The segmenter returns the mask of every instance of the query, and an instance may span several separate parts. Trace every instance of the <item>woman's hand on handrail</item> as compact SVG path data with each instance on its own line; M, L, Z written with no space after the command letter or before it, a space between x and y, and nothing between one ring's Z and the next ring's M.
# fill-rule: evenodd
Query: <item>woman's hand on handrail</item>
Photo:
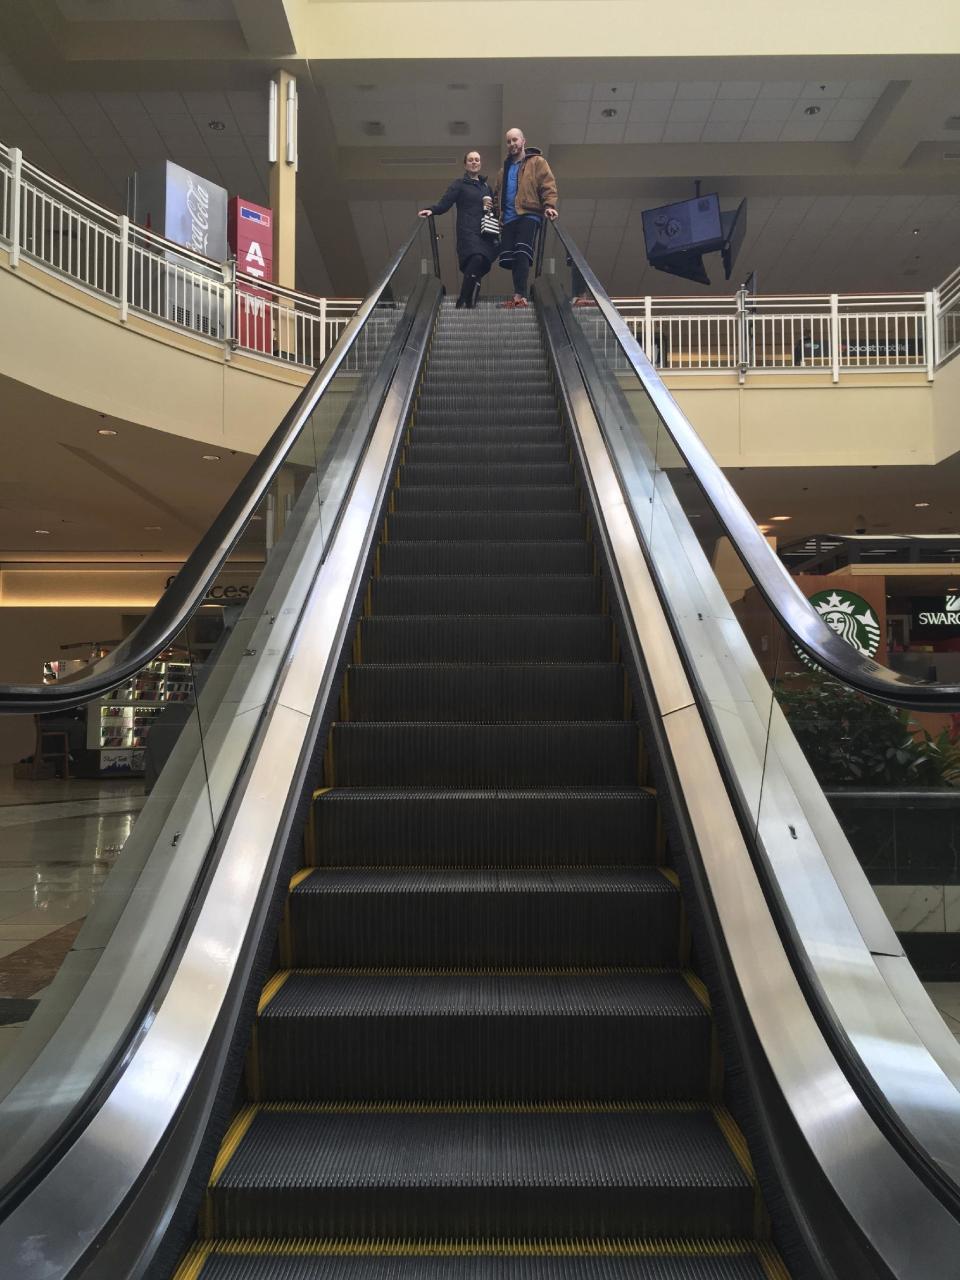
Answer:
M418 217L424 218L433 216L433 211L429 208L418 210Z

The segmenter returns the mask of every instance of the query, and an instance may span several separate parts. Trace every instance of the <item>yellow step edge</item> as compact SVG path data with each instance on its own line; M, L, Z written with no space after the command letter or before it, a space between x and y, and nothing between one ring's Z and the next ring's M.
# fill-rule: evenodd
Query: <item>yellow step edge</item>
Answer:
M674 888L679 889L680 885L679 877L677 873L673 868L659 865L656 869L667 879Z
M443 967L298 967L282 971L285 975L292 974L298 976L401 977L470 976L529 977L552 976L626 976L635 975L648 976L680 973L685 979L688 975L675 966L621 967L519 967L513 968L494 966L453 968ZM690 978L699 982L691 973ZM269 987L264 987L264 996Z
M731 1114L724 1107L715 1107L714 1118L734 1156L753 1186L754 1194L754 1232L758 1241L769 1239L771 1228L770 1221L745 1136Z
M315 868L311 867L304 867L297 871L291 878L289 884L289 890L292 891L300 884L314 873Z
M216 1185L248 1130L259 1109L258 1105L247 1105L235 1116L225 1135L210 1176L208 1185L212 1187Z
M213 1242L203 1242L192 1247L182 1260L174 1275L172 1280L198 1280L205 1264L212 1251L217 1247Z
M310 1255L333 1257L366 1256L530 1256L553 1257L598 1256L647 1257L659 1255L673 1257L729 1257L745 1254L752 1255L763 1261L764 1254L769 1254L775 1262L780 1261L772 1251L748 1240L726 1239L533 1238L455 1239L311 1239L251 1238L212 1241L213 1251L224 1256L255 1256L269 1254L290 1257ZM771 1273L771 1280L789 1280L786 1271Z
M292 970L280 970L272 975L262 990L256 1013L260 1016L285 983Z
M712 1007L708 989L700 978L690 970L683 970L681 974L695 996L703 1005L708 1012L712 1012Z
M780 1255L770 1244L760 1243L756 1247L756 1255L759 1262L764 1271L767 1280L791 1280L790 1275Z
M312 794L312 800L317 800L328 792L334 788L325 786L315 790Z

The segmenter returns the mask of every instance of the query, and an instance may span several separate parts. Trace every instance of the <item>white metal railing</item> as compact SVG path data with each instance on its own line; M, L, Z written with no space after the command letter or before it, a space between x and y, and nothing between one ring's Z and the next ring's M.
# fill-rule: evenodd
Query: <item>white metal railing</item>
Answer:
M22 257L115 304L123 321L131 311L245 351L305 367L319 367L362 300L318 298L237 273L233 262L218 263L170 241L87 199L23 160L19 149L0 146L0 238L10 246L10 265L16 267ZM362 351L352 355L355 365L362 361Z
M939 364L960 349L960 267L957 267L940 285L934 292L935 306L935 324L936 360Z
M309 368L321 364L361 301L315 297L238 273L233 262L219 263L167 240L75 192L23 160L20 150L0 144L0 238L9 246L11 266L16 267L21 255L115 305L124 321L132 311L247 352ZM700 299L653 297L613 299L651 361L662 371L684 373L737 370L741 378L758 370L828 370L836 382L846 372L924 370L932 380L936 366L960 348L960 267L928 294L755 296L742 289L732 296ZM363 365L363 346L351 353L351 367ZM608 340L598 327L596 341Z
M934 293L874 295L752 295L743 290L729 297L702 299L644 297L612 299L656 368L669 372L740 371L812 369L829 371L837 381L842 372L861 370L925 370L932 379L935 364L933 344L927 337L933 332ZM960 296L956 304L960 324Z

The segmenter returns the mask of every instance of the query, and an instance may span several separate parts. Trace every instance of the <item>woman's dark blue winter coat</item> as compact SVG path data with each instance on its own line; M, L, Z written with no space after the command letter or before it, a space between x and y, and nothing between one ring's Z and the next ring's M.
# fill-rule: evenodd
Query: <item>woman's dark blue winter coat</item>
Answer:
M457 227L456 248L459 266L462 271L468 258L477 254L483 255L490 264L496 259L498 251L494 244L480 235L480 223L483 212L482 202L484 196L492 196L492 191L485 177L476 178L465 174L450 184L440 201L429 207L435 216L444 213L456 205L457 215Z

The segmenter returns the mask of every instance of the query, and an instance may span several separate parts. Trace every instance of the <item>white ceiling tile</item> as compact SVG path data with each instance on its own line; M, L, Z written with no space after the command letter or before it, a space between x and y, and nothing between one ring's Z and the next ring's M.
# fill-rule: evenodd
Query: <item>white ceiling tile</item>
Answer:
M97 100L102 109L114 120L130 118L134 116L141 117L149 116L136 93L108 91L96 93Z
M764 82L758 96L765 99L771 98L776 99L789 99L794 100L802 95L804 88L804 81L774 81L772 82Z
M573 84L563 84L557 87L556 94L557 101L571 101L578 100L589 101L592 96L593 86L589 83L575 83Z
M843 121L861 123L866 120L875 104L874 100L859 98L842 98L835 103L829 117L831 122Z
M554 144L565 145L578 145L584 142L587 124L554 124L551 133L551 139Z
M590 124L604 123L608 121L625 124L629 116L629 103L620 104L609 101L600 100L590 104L589 120ZM616 113L608 116L603 113L609 112Z
M776 142L780 136L780 132L783 127L783 120L769 120L760 119L747 121L740 135L740 142Z
M676 95L677 87L677 81L641 81L636 84L634 92L634 101L642 99L671 101Z
M635 85L631 82L600 82L593 85L592 101L629 100L633 97Z
M762 87L762 81L725 81L720 84L716 97L720 99L751 99L756 98Z
M735 121L708 121L703 128L701 140L706 143L721 143L736 142L740 140L740 136L744 125Z
M701 124L705 123L709 116L711 107L711 101L699 100L684 100L676 99L672 105L669 120L669 124L686 123L696 123Z
M691 143L699 141L703 126L697 123L669 122L664 126L663 143Z
M825 142L843 142L853 140L857 135L861 127L859 123L852 121L835 121L831 119L824 123L819 132L818 140Z
M598 123L591 123L587 127L584 141L588 144L606 144L622 142L626 124L626 120L622 118Z
M661 142L664 127L662 123L654 122L648 123L640 121L627 122L624 134L624 143L647 144L652 144Z
M591 104L585 100L571 100L556 102L554 110L554 124L569 124L573 123L585 125L590 114Z
M226 95L230 106L235 114L260 113L266 114L268 106L268 91L265 86L262 90L228 90Z
M630 123L657 124L662 124L668 119L671 107L671 102L667 100L639 100L632 102L628 119Z
M840 98L846 85L846 81L820 81L815 80L806 82L800 96L825 99Z
M816 117L787 121L783 126L779 139L784 142L807 142L815 140L822 126L820 121Z
M144 108L153 116L182 115L190 114L189 109L183 96L177 91L141 91L138 96Z
M225 93L217 91L195 91L187 90L183 94L187 109L191 114L205 118L213 117L217 118L222 116L229 108Z
M751 122L784 122L789 119L796 101L792 99L782 99L770 98L758 100L752 110L749 118Z
M712 122L735 122L744 123L750 116L755 104L750 100L723 100L717 99L712 105L708 119Z
M695 100L712 99L716 97L720 82L696 80L698 81L683 81L679 82L676 95L677 99Z
M592 219L597 203L595 199L578 197L564 200L564 216L567 221L573 217L583 218L584 217Z

